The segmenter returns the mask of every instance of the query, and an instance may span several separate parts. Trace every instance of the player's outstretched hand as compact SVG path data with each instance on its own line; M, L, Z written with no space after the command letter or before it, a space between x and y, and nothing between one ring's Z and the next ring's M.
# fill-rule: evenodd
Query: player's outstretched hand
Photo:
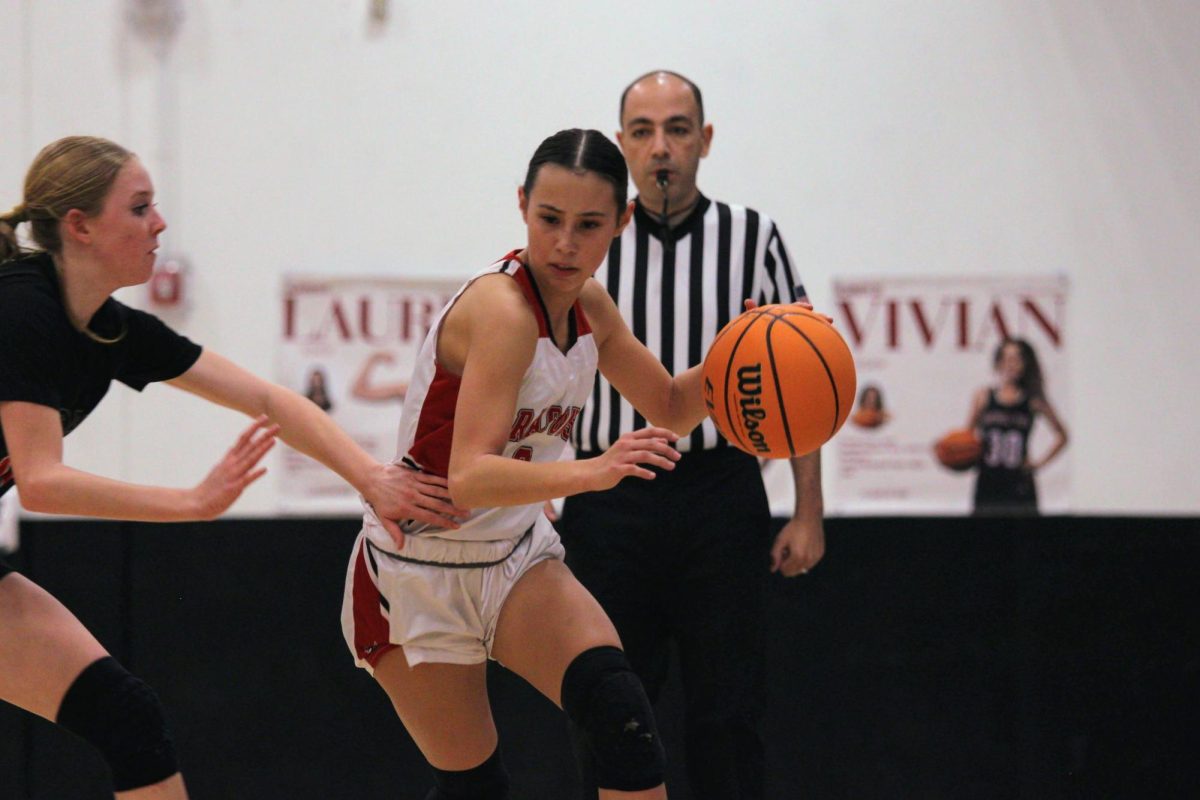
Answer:
M451 500L446 479L398 464L381 464L372 476L370 485L363 495L399 548L403 548L404 536L396 520L411 520L444 528L457 529L460 522L470 514L469 510L455 506Z
M630 476L653 480L655 473L646 466L673 469L680 456L674 445L678 438L677 434L667 428L649 427L624 434L603 454L591 460L595 468L595 484L590 490L597 491L611 488L624 478Z
M238 438L234 445L201 483L191 490L191 498L195 506L196 518L208 520L215 518L228 509L246 488L266 472L266 468L257 465L274 444L280 426L270 423L266 415L260 415Z

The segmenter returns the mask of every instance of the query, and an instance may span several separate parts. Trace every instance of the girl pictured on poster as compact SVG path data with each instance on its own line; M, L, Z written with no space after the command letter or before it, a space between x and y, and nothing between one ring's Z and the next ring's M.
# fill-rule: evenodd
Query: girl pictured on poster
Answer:
M978 467L974 496L974 514L979 515L1035 515L1039 512L1034 474L1062 452L1068 441L1067 431L1045 393L1043 375L1035 352L1027 341L1017 338L1005 338L994 351L993 364L998 380L996 385L979 389L974 396L967 427L976 431L984 448ZM1035 419L1040 416L1049 424L1055 438L1048 450L1038 458L1029 453L1030 435Z
M874 384L867 384L862 389L859 395L857 408L850 418L851 423L861 428L875 428L879 427L889 420L892 415L885 409L882 391L880 387Z

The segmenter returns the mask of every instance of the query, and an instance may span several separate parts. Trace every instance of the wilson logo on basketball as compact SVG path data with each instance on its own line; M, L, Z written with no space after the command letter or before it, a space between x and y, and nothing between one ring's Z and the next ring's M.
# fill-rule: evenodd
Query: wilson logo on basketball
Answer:
M802 306L771 305L754 308L733 319L719 331L704 359L702 371L705 400L711 420L719 432L734 446L750 454L770 458L789 458L811 453L831 438L846 420L857 385L852 355L844 340L824 317Z
M762 364L753 364L741 367L737 370L740 412L746 435L757 452L770 452L770 447L763 432L758 429L767 416L767 412L762 406L761 398L762 390Z

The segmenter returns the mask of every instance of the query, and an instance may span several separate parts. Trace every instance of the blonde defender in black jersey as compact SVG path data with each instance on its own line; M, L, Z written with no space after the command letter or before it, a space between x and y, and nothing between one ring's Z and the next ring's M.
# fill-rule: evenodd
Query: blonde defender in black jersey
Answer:
M214 519L231 506L245 488L266 471L259 463L278 437L331 468L360 491L401 546L403 537L394 519L416 518L453 528L464 511L449 504L445 481L376 462L307 398L261 379L173 331L154 316L114 300L113 291L148 281L165 221L156 208L151 177L136 155L104 138L73 136L51 143L38 154L27 173L22 202L0 217L0 493L15 483L25 508L46 513L160 522ZM73 731L96 747L108 763L118 798L186 798L173 747L155 692L117 663L69 610L44 590L0 561L0 698ZM196 486L184 489L132 484L77 470L63 463L63 439L96 408L114 379L140 392L150 382L162 381L255 418L221 460ZM35 249L23 249L17 230L26 225Z

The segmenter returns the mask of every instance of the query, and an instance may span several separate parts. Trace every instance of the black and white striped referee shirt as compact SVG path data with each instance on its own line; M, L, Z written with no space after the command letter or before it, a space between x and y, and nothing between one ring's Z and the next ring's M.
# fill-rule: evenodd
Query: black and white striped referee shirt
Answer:
M679 225L665 233L662 225L638 202L631 223L612 244L608 256L595 275L613 297L633 334L649 348L673 375L701 362L717 332L743 309L743 298L752 297L761 305L806 299L805 290L794 270L777 227L770 218L751 209L710 200L702 196L690 215ZM606 450L622 433L646 427L646 421L600 374L573 434L573 444L580 453ZM678 450L685 451L727 446L708 418L690 436L679 439Z

